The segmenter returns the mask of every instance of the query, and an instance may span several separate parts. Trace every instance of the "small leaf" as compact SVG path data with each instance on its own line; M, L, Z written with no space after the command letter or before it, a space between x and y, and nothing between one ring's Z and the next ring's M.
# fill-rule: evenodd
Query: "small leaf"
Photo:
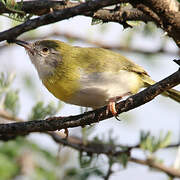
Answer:
M117 158L119 159L121 164L122 164L125 169L126 167L128 162L128 158L129 158L127 153L123 153Z
M169 145L170 144L170 140L171 134L169 131L164 137L162 133L162 131L159 136L160 137L155 138L155 136L151 136L149 132L148 133L142 132L141 131L140 142L140 147L145 150L147 150L152 153L153 153L158 150L158 149L163 148Z
M96 25L102 23L104 22L100 19L94 18L92 18L91 25Z
M4 105L6 110L10 111L13 115L17 115L18 114L20 105L19 104L19 97L18 93L19 93L18 91L14 91L10 90L11 91L8 91L5 97Z
M171 133L169 130L168 132L165 136L160 143L159 147L162 148L166 147L170 144L171 138Z
M43 102L41 100L40 102L36 102L38 103L32 108L32 110L31 114L30 114L28 119L31 120L38 120L46 118L48 116L52 116L56 114L59 110L61 107L61 103L58 103L58 104L56 107L52 102L45 106Z

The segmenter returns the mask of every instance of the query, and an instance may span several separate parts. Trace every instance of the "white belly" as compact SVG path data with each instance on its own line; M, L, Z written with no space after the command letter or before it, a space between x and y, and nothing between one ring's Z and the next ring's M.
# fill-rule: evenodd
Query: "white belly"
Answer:
M82 75L80 81L81 89L77 92L75 94L71 100L70 99L69 103L81 106L88 107L92 107L94 108L103 106L107 104L110 98L118 97L119 96L123 96L128 93L132 94L135 89L139 90L142 86L143 85L142 81L139 80L140 78L138 74L136 73L123 70L120 70L118 73L106 72L99 73L85 74Z

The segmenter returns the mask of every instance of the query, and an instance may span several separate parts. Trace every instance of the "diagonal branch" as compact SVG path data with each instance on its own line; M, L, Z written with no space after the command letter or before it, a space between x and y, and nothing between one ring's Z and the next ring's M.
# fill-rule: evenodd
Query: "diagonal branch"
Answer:
M151 16L154 20L163 30L167 32L169 36L173 38L177 45L178 46L180 47L180 10L179 12L180 3L176 0L145 0L141 1L137 0L129 0L129 1L134 7L139 9L149 16Z
M49 13L51 8L54 10L58 10L63 9L68 7L72 7L76 5L79 5L79 3L74 3L62 1L54 1L48 0L46 1L24 1L23 4L21 2L17 2L18 6L21 6L21 11L23 11L25 13L37 15L41 15ZM9 10L1 1L0 4L0 14L7 13L15 13L14 11L12 12L10 8Z
M129 20L134 20L132 21L141 20L146 22L148 21L152 21L152 19L153 18L149 17L141 11L137 9L133 8L128 8L130 9L125 8L121 8L121 9L116 11L112 10L102 10L102 9L97 11L96 13L92 12L85 12L85 15L92 17L98 18L104 21L107 21L120 22L118 23L123 22ZM27 14L27 13L35 15L41 15L46 14L51 12L51 9L53 9L53 11L61 10L67 8L73 7L78 5L80 4L79 2L61 1L52 1L46 0L48 1L27 1L23 2L21 10L25 13ZM14 13L16 12L12 12L7 8L6 8L4 4L0 2L0 14L7 13ZM20 4L20 2L16 2L19 4Z
M37 18L31 19L33 20L28 20L24 23L17 26L8 30L4 31L0 33L0 41L6 40L10 40L14 39L21 34L28 31L32 30L41 26L53 23L66 19L79 15L83 15L90 11L93 12L94 12L103 7L104 7L116 4L122 2L126 1L124 0L96 0L92 1L88 1L84 3L82 3L74 7L67 8L49 13L41 16Z
M135 146L130 147L128 148L127 146L126 150L121 150L121 148L119 146L111 144L107 144L92 142L87 142L86 146L81 139L77 139L76 137L68 137L68 139L60 137L62 136L54 132L48 132L48 134L52 137L55 142L59 143L77 150L81 152L87 152L89 155L94 154L105 154L109 156L109 155L114 156L118 156L124 153L130 154L129 153L131 149L137 147Z
M3 110L0 109L0 118L2 118L7 120L19 122L24 121L22 119L14 117L14 116L9 114L7 111Z
M45 120L41 120L25 122L14 123L6 124L0 124L0 134L17 134L15 135L25 134L31 132L39 132L52 131L81 126L89 125L109 118L112 117L112 114L106 114L106 111L107 107L105 107L92 111L86 112L86 113L74 116L64 117L52 117ZM116 107L118 114L129 111L130 110L140 106L150 101L163 92L179 84L180 84L180 70L179 70L168 77L155 84L136 94L130 97L123 101L119 102L116 106Z
M180 177L180 171L177 169L173 169L175 168L168 167L162 164L154 162L153 161L148 159L144 160L132 157L130 157L129 161L139 164L145 165L158 170L162 171L166 173L170 176L175 177Z
M88 153L89 155L94 154L105 154L108 156L120 156L124 153L125 153L129 156L130 156L131 152L131 150L138 147L139 146L131 146L123 147L127 150L117 150L117 146L108 144L96 143L95 144L91 142L86 145L83 144L82 141L75 141L69 137L68 139L63 138L59 135L53 132L49 132L48 134L50 134L53 139L58 143L68 146L81 152L84 151ZM150 167L161 171L166 173L171 176L176 177L180 177L180 171L170 167L168 167L162 164L154 162L153 160L149 159L143 160L132 157L129 157L129 158L128 161L133 162L139 164L145 165Z

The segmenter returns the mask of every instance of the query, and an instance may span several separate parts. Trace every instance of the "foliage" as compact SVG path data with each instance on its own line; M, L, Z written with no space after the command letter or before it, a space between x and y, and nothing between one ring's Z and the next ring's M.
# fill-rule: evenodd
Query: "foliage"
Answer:
M19 94L18 96L19 91L15 89L11 89L11 85L13 82L15 75L13 74L9 74L1 73L0 76L0 107L15 116L18 114L20 108L19 99Z
M91 25L96 25L102 23L104 22L100 19L94 18L92 18Z
M33 143L25 138L21 137L20 137L15 140L14 140L6 142L0 144L0 175L1 179L8 180L23 174L32 179L50 179L54 180L58 178L58 175L54 169L60 164L57 160L56 155L48 152L48 151L41 148L37 145ZM42 165L42 161L48 165L46 166ZM26 168L27 168L28 172L24 172Z
M22 8L23 0L22 0L18 3L14 0L0 0L0 2L2 2L6 8L10 11L8 14L8 15L3 14L3 16L5 16L11 19L16 21L23 22L31 18L32 16L32 14L26 14L23 10L22 12Z
M48 105L44 106L44 102L40 101L39 103L38 101L32 109L32 110L31 114L30 114L28 119L31 120L38 120L43 119L48 116L52 116L56 114L60 109L61 107L61 103L58 103L57 107L55 106L53 102L49 103Z
M171 132L167 132L163 137L162 131L160 134L158 138L154 136L151 135L150 132L147 132L141 131L140 138L140 147L145 150L147 150L152 153L153 153L162 148L164 148L168 146L170 144Z
M100 169L93 168L83 169L71 168L67 170L65 175L64 178L64 179L71 180L85 180L89 179L89 177L93 176L97 177L98 176L102 177L103 175L102 171L98 170Z
M128 164L128 160L129 156L128 157L127 153L122 153L118 158L118 159L124 168L126 168L127 164Z

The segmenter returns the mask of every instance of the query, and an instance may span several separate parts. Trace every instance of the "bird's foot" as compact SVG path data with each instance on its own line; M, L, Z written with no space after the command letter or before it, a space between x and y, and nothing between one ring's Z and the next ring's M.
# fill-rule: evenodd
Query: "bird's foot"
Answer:
M110 111L114 117L118 120L120 121L120 119L118 117L118 113L117 113L115 105L117 104L115 103L123 98L121 97L127 96L132 94L129 92L126 93L121 96L114 97L109 99L109 100L106 111L106 115L109 114Z
M120 121L120 118L119 120L118 116L115 105L117 103L115 102L119 100L123 97L118 96L120 97L111 98L110 97L109 102L107 106L106 113L107 114L109 114L110 111L114 117L118 120Z
M67 128L65 128L64 131L64 133L66 137L65 137L67 140L69 133L69 132Z

